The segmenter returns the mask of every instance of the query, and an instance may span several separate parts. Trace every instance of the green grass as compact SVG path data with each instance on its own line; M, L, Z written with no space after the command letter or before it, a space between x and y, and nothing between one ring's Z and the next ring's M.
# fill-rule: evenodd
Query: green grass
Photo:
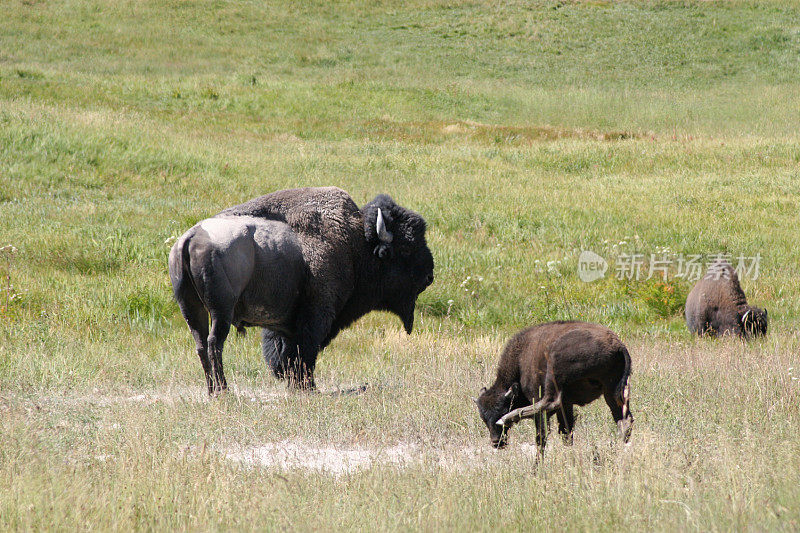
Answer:
M796 530L800 525L800 393L797 327L800 322L800 258L795 224L800 207L800 5L794 2L483 2L342 3L13 1L5 4L0 29L0 244L18 249L0 263L0 529L467 529ZM224 362L235 390L214 402L203 401L201 371L169 286L166 262L171 241L197 221L231 205L279 188L337 184L361 204L383 191L427 218L437 280L418 300L417 332L406 338L395 317L375 312L341 334L319 359L318 381L325 391L370 382L361 395L292 395L270 376L259 355L257 332L228 341ZM563 447L554 434L541 464L526 452L534 428L520 427L509 450L489 454L487 433L469 399L490 382L501 344L516 328L561 317L596 321L614 328L629 346L634 362L632 407L637 418L630 448L616 443L609 414L600 404L581 409L574 447ZM770 336L751 345L689 338L680 314L690 282L617 281L613 261L623 253L657 253L665 247L675 254L761 255L760 278L743 281L750 302L769 308ZM304 446L384 450L401 444L410 450L410 464L383 463L339 476L302 468L246 467L226 459L226 452L281 442ZM576 276L578 254L593 249L612 263L605 279L587 285Z

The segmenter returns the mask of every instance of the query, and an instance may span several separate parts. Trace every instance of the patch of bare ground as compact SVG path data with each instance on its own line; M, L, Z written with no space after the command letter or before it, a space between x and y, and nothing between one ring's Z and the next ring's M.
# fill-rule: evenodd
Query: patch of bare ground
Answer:
M425 466L450 471L460 471L482 467L490 463L524 458L536 461L538 451L535 445L519 444L502 451L495 450L488 445L478 446L465 446L449 445L445 447L432 448L405 442L386 447L351 445L318 446L298 440L284 440L255 446L231 446L218 448L218 452L231 461L247 466L283 471L292 470L305 470L322 472L337 476L377 467L405 468L415 466Z
M303 139L291 133L280 133L275 135L274 140L279 142L286 143L299 143L303 142Z
M644 138L652 139L654 134L617 130L603 131L579 128L557 127L548 125L536 126L511 126L481 123L472 121L445 121L401 122L383 118L364 122L360 128L363 133L376 137L415 142L442 142L454 139L464 139L487 144L502 144L523 145L537 142L570 139L605 141L615 141Z
M160 389L117 391L102 391L96 388L89 393L65 394L51 394L39 396L30 396L26 398L42 405L53 404L69 407L79 407L83 406L106 407L130 404L149 405L159 403L170 405L185 403L207 403L214 400L206 392L202 385L194 386L172 386ZM285 399L291 394L287 389L267 390L233 384L223 395L242 401L256 402L262 404L269 404ZM335 396L361 394L369 388L365 385L359 386L348 386L321 388L316 392L321 395Z

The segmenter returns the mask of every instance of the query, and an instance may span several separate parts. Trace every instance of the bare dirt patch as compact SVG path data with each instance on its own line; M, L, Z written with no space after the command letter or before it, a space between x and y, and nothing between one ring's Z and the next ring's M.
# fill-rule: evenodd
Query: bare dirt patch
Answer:
M104 391L96 389L89 393L63 394L52 394L35 397L15 398L40 404L56 404L69 407L79 407L83 406L106 407L131 404L149 405L159 403L170 405L186 403L206 403L216 400L208 395L202 385L196 386L177 386L160 389L120 391ZM275 403L286 399L291 393L287 389L267 390L233 384L223 395L222 398L234 398L239 400L267 404ZM370 388L366 385L320 388L316 394L331 396L354 395L361 394Z
M420 465L454 471L477 468L499 460L508 460L510 455L535 459L538 451L534 445L520 444L509 450L497 451L488 446L449 446L445 448L426 449L419 445L401 442L388 447L373 447L358 445L315 446L300 440L285 440L252 447L231 447L218 450L226 459L251 467L279 470L312 470L331 474L337 476L381 466L403 468Z
M247 465L283 470L302 469L323 471L336 475L343 474L370 467L376 464L401 465L411 460L413 456L409 447L402 444L382 449L357 446L351 447L313 447L298 441L285 440L284 441L243 449L239 451L222 451L227 459Z
M617 130L602 131L578 128L555 127L549 125L527 126L509 126L468 121L445 122L441 121L422 121L401 122L383 119L366 121L361 129L373 137L414 142L442 142L456 138L462 138L485 144L500 144L523 145L539 142L566 139L573 139L603 141L618 141L653 137L652 133L645 133Z

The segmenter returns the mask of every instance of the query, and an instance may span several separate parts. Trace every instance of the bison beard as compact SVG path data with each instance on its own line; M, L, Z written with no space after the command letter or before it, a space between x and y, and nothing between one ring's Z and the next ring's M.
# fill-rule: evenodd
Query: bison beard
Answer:
M266 328L262 332L262 351L265 361L277 378L289 380L289 386L297 388L314 388L313 374L318 352L325 348L340 331L368 312L374 310L390 311L402 319L404 330L409 334L413 331L415 303L418 296L433 280L433 260L425 241L425 222L419 215L398 205L387 195L380 195L362 208L364 235L367 240L350 296L329 325L324 316L315 323L298 326L298 330L309 332L327 330L327 334L308 350L314 357L303 356L303 335L294 338ZM312 335L307 332L305 339Z
M196 274L214 272L214 264L210 259L192 258L188 252L199 230L192 228L175 245L170 255L170 274L177 299L198 344L198 354L205 370L210 393L225 389L221 358L224 335L209 338L202 326L193 327L197 317L208 312L212 318L231 315L230 324L211 329L225 334L230 326L263 326L262 349L265 360L277 377L287 378L291 387L315 388L313 374L318 353L345 327L371 310L385 310L399 315L408 334L412 329L416 298L433 280L433 259L425 240L425 221L421 216L398 205L388 195L379 195L360 210L345 191L334 187L285 190L263 196L226 210L209 221L262 220L276 228L271 234L257 222L251 224L272 240L275 231L284 231L288 236L277 240L279 245L288 239L300 250L302 266L290 266L297 297L282 307L263 295L248 293L266 284L274 283L273 293L287 290L274 275L284 276L283 271L269 271L269 265L256 265L255 278L260 275L261 284L251 284L240 294L220 292L217 285L206 287ZM275 260L282 265L289 264L280 253ZM228 302L221 310L219 302Z
M297 346L295 342L290 341L279 334L265 328L262 331L262 352L266 363L276 377L280 379L285 379L290 360L297 360Z

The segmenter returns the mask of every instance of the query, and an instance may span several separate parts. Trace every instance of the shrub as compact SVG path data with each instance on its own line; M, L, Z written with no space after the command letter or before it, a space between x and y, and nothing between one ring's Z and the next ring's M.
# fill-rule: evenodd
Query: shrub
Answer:
M687 293L684 287L674 282L666 282L659 280L652 284L646 285L642 292L642 298L648 307L654 311L659 316L664 318L674 316L684 307L686 299Z

